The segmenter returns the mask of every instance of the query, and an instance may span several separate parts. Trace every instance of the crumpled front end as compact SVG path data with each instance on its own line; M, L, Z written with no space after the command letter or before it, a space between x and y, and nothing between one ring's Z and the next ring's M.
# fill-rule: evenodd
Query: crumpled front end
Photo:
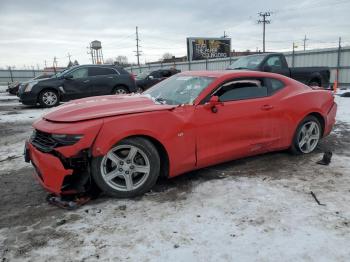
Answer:
M36 172L35 176L43 187L48 191L57 195L66 194L71 194L86 191L90 181L90 177L89 168L91 155L90 150L99 131L103 123L103 120L99 120L85 121L77 123L57 123L44 120L39 120L33 124L34 130L32 136L26 141L25 150L25 160L32 163L35 168Z

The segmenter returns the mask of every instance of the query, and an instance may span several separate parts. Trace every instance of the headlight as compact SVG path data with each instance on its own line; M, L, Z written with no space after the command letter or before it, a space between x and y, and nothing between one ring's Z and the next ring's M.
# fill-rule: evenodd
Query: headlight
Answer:
M31 88L39 82L37 81L33 81L25 85L25 88L24 92L29 92L33 89Z
M79 141L83 136L84 135L79 135L61 134L52 134L51 137L58 142L63 145L72 145Z

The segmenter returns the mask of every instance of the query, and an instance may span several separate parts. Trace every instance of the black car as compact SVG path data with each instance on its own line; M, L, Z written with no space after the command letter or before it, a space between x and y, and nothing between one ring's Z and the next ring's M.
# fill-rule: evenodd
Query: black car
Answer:
M17 95L18 92L21 85L24 85L29 82L36 80L42 79L46 79L52 77L53 74L47 74L46 73L39 75L34 78L29 80L22 83L18 82L19 81L13 82L13 83L9 85L7 90L10 94Z
M142 92L159 82L167 78L180 72L182 71L175 69L160 69L155 71L149 72L144 72L136 76L136 83L138 90L138 92Z
M238 70L242 69L245 70L249 70L269 72L281 74L294 79L310 86L318 86L326 88L329 88L330 72L329 67L297 67L289 68L284 54L280 53L265 53L263 54L251 55L242 57L230 65L228 69Z
M136 92L136 86L134 76L129 74L127 71L120 67L112 65L83 65L72 67L55 75L48 79L38 80L31 81L20 87L18 94L21 102L26 105L35 105L39 103L42 107L52 107L58 105L60 101L64 101L93 96L116 94L123 94L132 92Z

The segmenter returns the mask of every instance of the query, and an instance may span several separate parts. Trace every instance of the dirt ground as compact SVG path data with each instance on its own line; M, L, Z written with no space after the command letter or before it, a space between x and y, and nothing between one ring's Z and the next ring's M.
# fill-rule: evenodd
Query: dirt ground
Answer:
M176 231L177 238L175 245L171 241L168 254L188 244L188 250L184 253L166 256L161 251L155 252L147 241L142 239L134 239L131 245L120 242L121 247L117 248L119 255L114 254L110 245L111 237L115 242L126 240L122 236L123 232L128 235L135 233L136 229L121 221L125 219L133 220L137 218L153 220L152 213L148 213L154 206L177 207L173 209L165 209L160 220L175 216L178 209L186 208L178 204L199 201L205 206L206 200L211 201L211 196L225 184L244 187L248 180L249 193L254 184L267 183L270 189L280 188L302 194L304 198L291 200L291 207L286 192L286 199L269 200L271 204L275 201L284 202L278 212L286 208L292 212L295 207L305 205L315 210L313 215L321 213L321 222L317 219L315 223L323 223L320 227L327 234L329 225L336 231L337 239L349 247L350 243L350 211L348 207L350 191L348 166L341 166L350 159L350 127L347 123L338 121L334 132L322 141L315 153L305 156L293 156L286 152L278 152L234 161L192 172L170 180L161 180L151 192L142 197L131 200L110 199L104 196L75 211L70 212L48 205L45 200L47 194L32 177L33 169L30 165L24 164L21 154L10 152L11 160L2 155L0 174L0 261L93 261L98 260L135 261L137 254L148 254L140 257L138 261L150 261L167 259L171 261L185 261L193 256L198 261L205 261L205 257L196 256L195 250L200 244L193 244L194 239L202 239L204 233L192 232L192 236L185 240ZM32 119L29 115L27 120L17 121L13 123L0 122L0 147L5 148L12 144L21 145L30 132ZM275 221L275 213L271 212L269 217L260 218L249 214L242 216L243 211L238 218L234 216L230 218L236 226L234 233L227 232L233 239L251 228L259 231L261 226L268 224L268 220ZM21 106L16 103L1 103L0 108L1 116L16 115L21 110L40 110ZM125 226L107 238L95 238L101 234L108 235L111 225L104 224L102 216L114 217L115 227ZM335 156L329 168L315 164L325 151L332 151ZM273 261L283 257L283 248L280 255L268 252L256 254L257 261ZM294 258L305 261L316 261L315 257L306 252L296 252ZM251 205L255 196L252 190L253 197L230 200L239 202L239 208ZM235 251L223 251L221 256L208 258L230 261ZM345 261L349 251L338 251L338 255L333 256L334 260ZM310 188L314 190L321 203L326 203L326 206L319 206L309 194ZM166 239L157 228L153 228L154 239ZM125 255L119 248L129 250L132 254ZM309 240L317 244L317 235ZM213 217L225 220L226 214L218 218L214 213ZM270 225L263 230L272 230L274 224ZM149 208L139 215L141 207ZM320 247L330 245L325 242L320 242ZM58 252L67 252L66 255L58 256ZM201 215L194 213L195 219L199 219ZM204 241L203 248L210 249ZM15 163L15 168L11 169L11 162ZM284 261L292 261L294 257L290 257ZM326 201L340 201L332 204ZM242 229L241 224L249 223ZM213 212L209 206L207 212ZM218 204L213 204L213 211ZM242 248L247 247L240 242ZM229 244L224 250L231 248ZM332 216L331 224L328 217ZM140 252L140 245L144 248ZM88 245L90 249L83 249Z

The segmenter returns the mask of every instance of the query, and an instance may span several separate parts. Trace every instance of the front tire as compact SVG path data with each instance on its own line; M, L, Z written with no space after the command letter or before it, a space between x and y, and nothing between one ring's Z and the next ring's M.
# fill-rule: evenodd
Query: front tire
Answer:
M137 137L122 140L108 151L106 155L92 159L92 177L100 189L110 196L121 198L127 198L141 195L149 191L154 185L158 178L160 170L160 160L159 155L154 145L149 140Z
M316 148L321 138L322 130L321 125L319 121L316 117L312 116L307 116L299 125L294 136L291 148L292 153L296 154L297 155L304 154L308 154L314 151Z
M41 107L49 108L52 107L57 106L59 103L59 96L57 91L49 89L45 90L43 90L39 95L38 101Z

